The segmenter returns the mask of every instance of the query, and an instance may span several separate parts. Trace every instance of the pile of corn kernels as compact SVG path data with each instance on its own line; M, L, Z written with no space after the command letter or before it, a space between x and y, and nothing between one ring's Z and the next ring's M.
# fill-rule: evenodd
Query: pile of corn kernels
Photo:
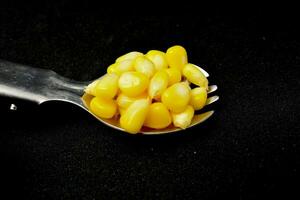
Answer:
M93 97L89 104L90 111L99 117L108 119L115 117L119 120L121 126L126 132L134 134L139 132L143 126L154 129L163 129L170 126L174 126L184 129L189 126L193 118L195 110L200 110L205 106L207 98L208 80L198 67L193 64L188 63L187 52L182 46L177 45L169 48L166 52L155 50L150 50L145 54L138 52L131 52L117 58L115 62L107 68L107 74L96 80L87 87L85 92Z

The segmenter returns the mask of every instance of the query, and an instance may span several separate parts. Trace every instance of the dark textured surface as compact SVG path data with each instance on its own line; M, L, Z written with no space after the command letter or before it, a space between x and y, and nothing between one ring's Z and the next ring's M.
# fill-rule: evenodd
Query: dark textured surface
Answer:
M20 112L7 112L9 100L1 98L1 126L0 143L1 169L0 174L1 190L12 199L17 196L27 199L176 199L201 199L217 197L236 199L255 199L260 197L285 196L296 194L299 187L299 111L299 87L300 41L294 28L296 24L287 17L285 18L256 15L228 16L222 14L176 17L117 17L113 15L102 15L95 12L66 11L51 6L38 11L27 9L13 9L9 7L0 9L0 58L37 67L51 69L64 76L78 80L88 80L98 77L116 57L126 52L134 50L145 52L150 49L166 50L170 45L181 44L187 48L190 62L204 66L211 75L210 82L219 85L220 102L215 107L216 113L211 119L202 125L178 134L159 137L138 137L125 135L101 124L79 108L64 104L47 104L29 111L27 105L20 106Z

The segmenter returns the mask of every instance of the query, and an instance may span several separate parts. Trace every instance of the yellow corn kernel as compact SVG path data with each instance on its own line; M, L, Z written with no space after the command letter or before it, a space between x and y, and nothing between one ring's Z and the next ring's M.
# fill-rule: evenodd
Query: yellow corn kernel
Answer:
M180 70L180 72L186 63L187 65L188 60L187 56L187 52L186 51L182 46L177 45L172 47L171 47L167 50L166 55L167 61L170 68L176 68Z
M190 125L194 115L194 110L192 106L188 105L184 111L180 113L172 113L172 118L174 126L177 127L184 129L185 129Z
M127 108L123 108L119 107L118 110L120 115L123 115L125 112Z
M203 108L205 106L207 98L207 92L205 88L203 87L197 87L191 90L191 98L189 103L192 107L193 105L194 110L199 110Z
M186 64L183 69L182 71L183 75L184 76L188 79L187 80L194 84L198 86L203 87L206 89L208 89L208 81L204 74L198 69L196 65L192 64Z
M147 57L143 56L140 56L136 58L134 62L134 69L139 72L143 73L145 75L149 78L150 78L154 75L155 71L155 69L154 65L151 60L150 61Z
M140 56L143 56L143 53L135 51L131 52L130 52L121 56L117 58L115 62L120 62L126 60L133 60Z
M160 102L156 102L156 103L151 104L144 123L144 126L149 127L149 128L160 129L168 127L171 123L171 115L168 110L164 104Z
M107 73L110 73L108 74L113 73L117 73L116 68L116 63L114 63L110 65L107 69Z
M119 75L120 75L125 72L132 71L134 71L134 60L125 60L115 63L114 67L112 68L114 68L114 72L118 74Z
M89 85L88 86L85 91L90 94L94 96L100 96L104 98L114 98L118 91L118 81L119 77L117 74L111 73L113 74L106 74L104 75L99 79L95 81Z
M117 105L121 108L128 108L134 101L142 99L148 99L150 104L150 98L149 98L147 93L145 91L144 93L136 97L131 97L127 96L124 94L123 93L119 94L116 101L117 101Z
M113 99L107 99L99 97L95 97L91 100L90 104L90 108L91 112L95 114L97 116L101 118L111 118L115 115L117 110L117 106Z
M95 89L97 85L100 80L101 79L98 79L94 81L88 85L85 89L85 93L89 94L90 95L95 96Z
M150 98L160 98L161 94L167 89L168 83L168 78L169 80L168 74L164 71L159 71L155 73L155 74L152 78L149 85L148 92Z
M151 60L154 64L155 65L155 69L158 71L164 69L168 67L168 65L165 53L161 51L155 50L151 50L147 52L146 57Z
M149 108L149 101L144 99L140 100L137 100L130 105L123 114L120 118L120 126L128 132L133 134L138 133L143 125L144 122Z
M175 113L179 113L184 111L189 102L190 98L190 88L187 83L181 82L180 83L176 83L165 90L162 95L161 99L163 104L171 111Z
M119 82L118 82L120 90L127 96L131 97L135 97L143 93L147 88L149 84L149 81L147 77L143 74L139 72L124 72L119 79Z
M163 71L166 71L169 77L169 81L168 86L170 86L181 81L181 74L180 70L179 70L176 68L168 68Z

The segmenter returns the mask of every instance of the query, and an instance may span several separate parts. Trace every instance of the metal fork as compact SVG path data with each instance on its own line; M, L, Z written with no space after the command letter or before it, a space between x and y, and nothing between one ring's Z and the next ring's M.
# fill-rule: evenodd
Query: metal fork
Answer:
M118 130L124 131L120 126L117 119L103 119L98 117L89 111L89 102L92 97L86 94L84 96L84 91L87 85L88 85L93 81L81 82L72 80L59 75L53 71L49 70L36 68L14 63L0 59L0 96L20 99L33 102L38 105L51 101L62 101L70 103L80 107L91 114L104 124ZM150 135L155 134L161 134L170 133L183 130L175 127L170 127L161 130L147 129L142 129L141 133ZM214 111L212 110L204 113L195 115L190 126L191 127L201 123L213 115ZM211 104L217 101L220 98L216 95L208 98L206 104L207 105ZM208 93L211 93L217 90L217 86L212 84L209 88ZM207 72L200 68L200 69L208 78L209 74ZM14 109L17 107L11 107Z

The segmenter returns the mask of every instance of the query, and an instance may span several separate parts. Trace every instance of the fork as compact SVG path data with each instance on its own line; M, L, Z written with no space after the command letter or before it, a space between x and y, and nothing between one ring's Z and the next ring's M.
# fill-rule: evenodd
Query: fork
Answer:
M69 79L59 75L53 71L44 69L36 68L3 60L0 59L0 96L10 97L33 102L37 105L40 105L46 102L53 101L62 101L76 105L88 112L104 124L121 131L125 131L120 126L117 119L102 119L93 114L89 109L89 102L93 96L84 93L85 88L93 81L80 82ZM141 133L149 135L170 133L183 130L175 127L170 127L161 130L149 129L142 129ZM214 111L212 110L199 114L195 115L190 126L191 127L201 123L213 115ZM207 105L214 103L220 98L216 95L208 98L206 104ZM211 93L217 90L217 85L210 85L207 93ZM201 68L199 68L207 78L209 74ZM17 105L11 104L11 109L17 109Z

